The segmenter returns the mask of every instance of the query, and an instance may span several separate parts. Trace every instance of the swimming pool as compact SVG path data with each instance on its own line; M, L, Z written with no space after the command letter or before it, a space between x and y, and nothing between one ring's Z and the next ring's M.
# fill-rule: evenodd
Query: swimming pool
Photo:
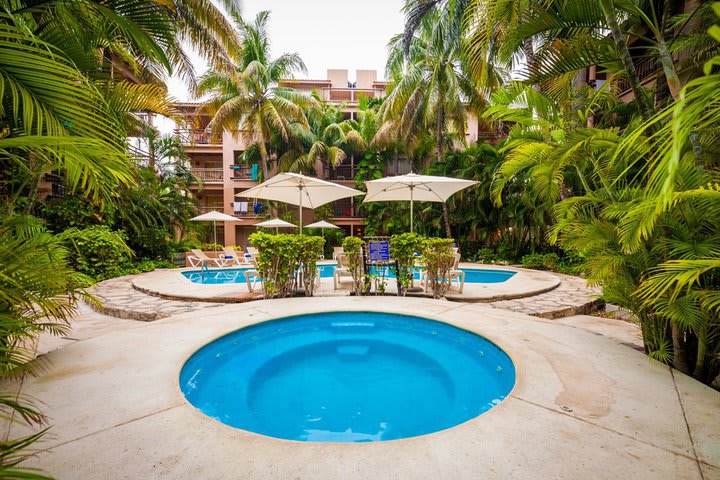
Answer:
M207 271L197 270L181 272L184 276L194 283L207 284L221 284L246 283L244 272L249 268L233 268L231 269L215 269ZM505 270L498 270L466 268L462 269L466 274L466 283L501 283L507 280L516 274L516 272ZM336 264L324 264L318 266L321 278L332 278ZM387 269L385 273L387 278L395 278L393 269ZM414 274L416 279L420 278L419 271Z
M333 312L290 317L262 323L235 331L204 346L188 359L180 373L180 387L187 400L204 414L231 426L274 437L307 442L374 442L417 436L449 428L476 417L499 404L514 387L515 371L512 361L499 347L483 337L447 324L411 316L373 312Z

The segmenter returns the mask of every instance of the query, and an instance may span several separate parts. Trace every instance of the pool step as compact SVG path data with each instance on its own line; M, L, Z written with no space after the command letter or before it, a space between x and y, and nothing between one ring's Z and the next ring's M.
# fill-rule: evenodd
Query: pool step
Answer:
M342 345L338 346L336 352L338 356L345 357L364 357L368 355L370 350L370 347L366 345Z

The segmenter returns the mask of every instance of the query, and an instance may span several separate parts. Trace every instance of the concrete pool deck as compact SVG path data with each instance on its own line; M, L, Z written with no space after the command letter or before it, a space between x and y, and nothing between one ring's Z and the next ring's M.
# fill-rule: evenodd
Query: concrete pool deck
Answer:
M229 303L242 302L255 299L249 292L244 279L241 283L219 284L200 284L191 281L181 273L200 270L196 268L184 268L182 269L156 270L137 277L133 280L133 285L137 290L166 299ZM468 302L486 302L528 297L547 292L557 287L560 283L559 278L548 272L503 266L462 263L460 268L478 270L499 270L515 272L513 276L504 282L496 283L465 283L463 293L459 293L455 282L446 295L446 299ZM346 296L350 294L352 283L346 279L335 291L332 278L321 278L320 286L315 292L315 296ZM397 293L395 279L388 279L386 293L391 294ZM225 269L209 269L207 275L222 274ZM334 262L322 262L326 264L334 264Z
M627 335L612 335L612 321L631 329L625 322L587 317L580 319L546 320L477 304L391 297L322 298L298 298L223 305L161 319L151 323L119 320L119 329L107 329L44 355L49 365L40 376L24 380L23 392L43 402L53 427L36 458L27 463L61 479L171 478L176 479L298 479L474 479L485 478L514 479L720 479L720 394L626 346ZM499 344L515 361L518 382L507 399L489 412L456 427L424 436L388 442L356 444L314 444L275 439L235 429L203 415L185 401L177 381L182 364L198 347L236 328L289 315L336 310L374 310L412 314L446 322L480 334ZM95 319L97 326L119 319ZM24 429L13 427L12 434L21 434Z

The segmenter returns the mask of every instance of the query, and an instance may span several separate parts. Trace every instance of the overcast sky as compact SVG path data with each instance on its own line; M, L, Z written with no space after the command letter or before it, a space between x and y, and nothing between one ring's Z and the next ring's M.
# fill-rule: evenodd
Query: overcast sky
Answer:
M271 10L269 22L272 53L273 57L285 52L298 52L309 70L306 78L325 80L327 68L349 69L350 81L355 79L354 73L355 69L374 69L378 71L378 79L382 79L387 52L386 47L390 38L403 30L402 0L243 0L243 14L246 19L253 18L259 10ZM181 82L173 80L169 82L170 94L179 100L189 100L187 89ZM203 62L197 61L198 70L204 70Z

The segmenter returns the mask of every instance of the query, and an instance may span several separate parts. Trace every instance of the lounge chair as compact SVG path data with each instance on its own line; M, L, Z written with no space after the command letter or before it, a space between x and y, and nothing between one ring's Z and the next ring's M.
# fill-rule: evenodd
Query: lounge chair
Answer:
M337 247L333 247L333 252L332 256L333 260L337 260L337 256L341 254L344 254L344 248L340 246L335 246Z
M453 253L453 265L448 272L448 279L452 287L452 280L457 280L458 286L458 293L462 293L463 291L465 280L465 272L459 268L459 262L462 256L458 253ZM429 291L429 286L430 282L428 280L427 269L425 268L421 271L420 282L421 286L423 286L426 293Z
M245 256L237 253L233 247L225 247L224 252L228 265L233 266L248 266L248 260L246 260Z
M337 263L337 267L335 268L333 276L334 290L338 290L338 285L343 281L340 279L349 277L354 282L352 273L350 269L349 263L346 254L341 253L336 256Z
M213 263L216 267L223 267L227 266L228 262L225 258L213 258L209 257L202 251L198 249L192 249L191 251L192 255L188 256L188 259L192 267L204 266L202 265L208 266Z
M454 253L454 262L452 268L448 274L448 278L452 287L452 280L457 280L458 284L458 293L462 293L463 291L465 280L465 272L459 268L459 263L462 256L458 253Z
M253 292L257 283L261 280L256 260L251 257L250 262L252 268L244 271L243 274L244 274L249 292Z

